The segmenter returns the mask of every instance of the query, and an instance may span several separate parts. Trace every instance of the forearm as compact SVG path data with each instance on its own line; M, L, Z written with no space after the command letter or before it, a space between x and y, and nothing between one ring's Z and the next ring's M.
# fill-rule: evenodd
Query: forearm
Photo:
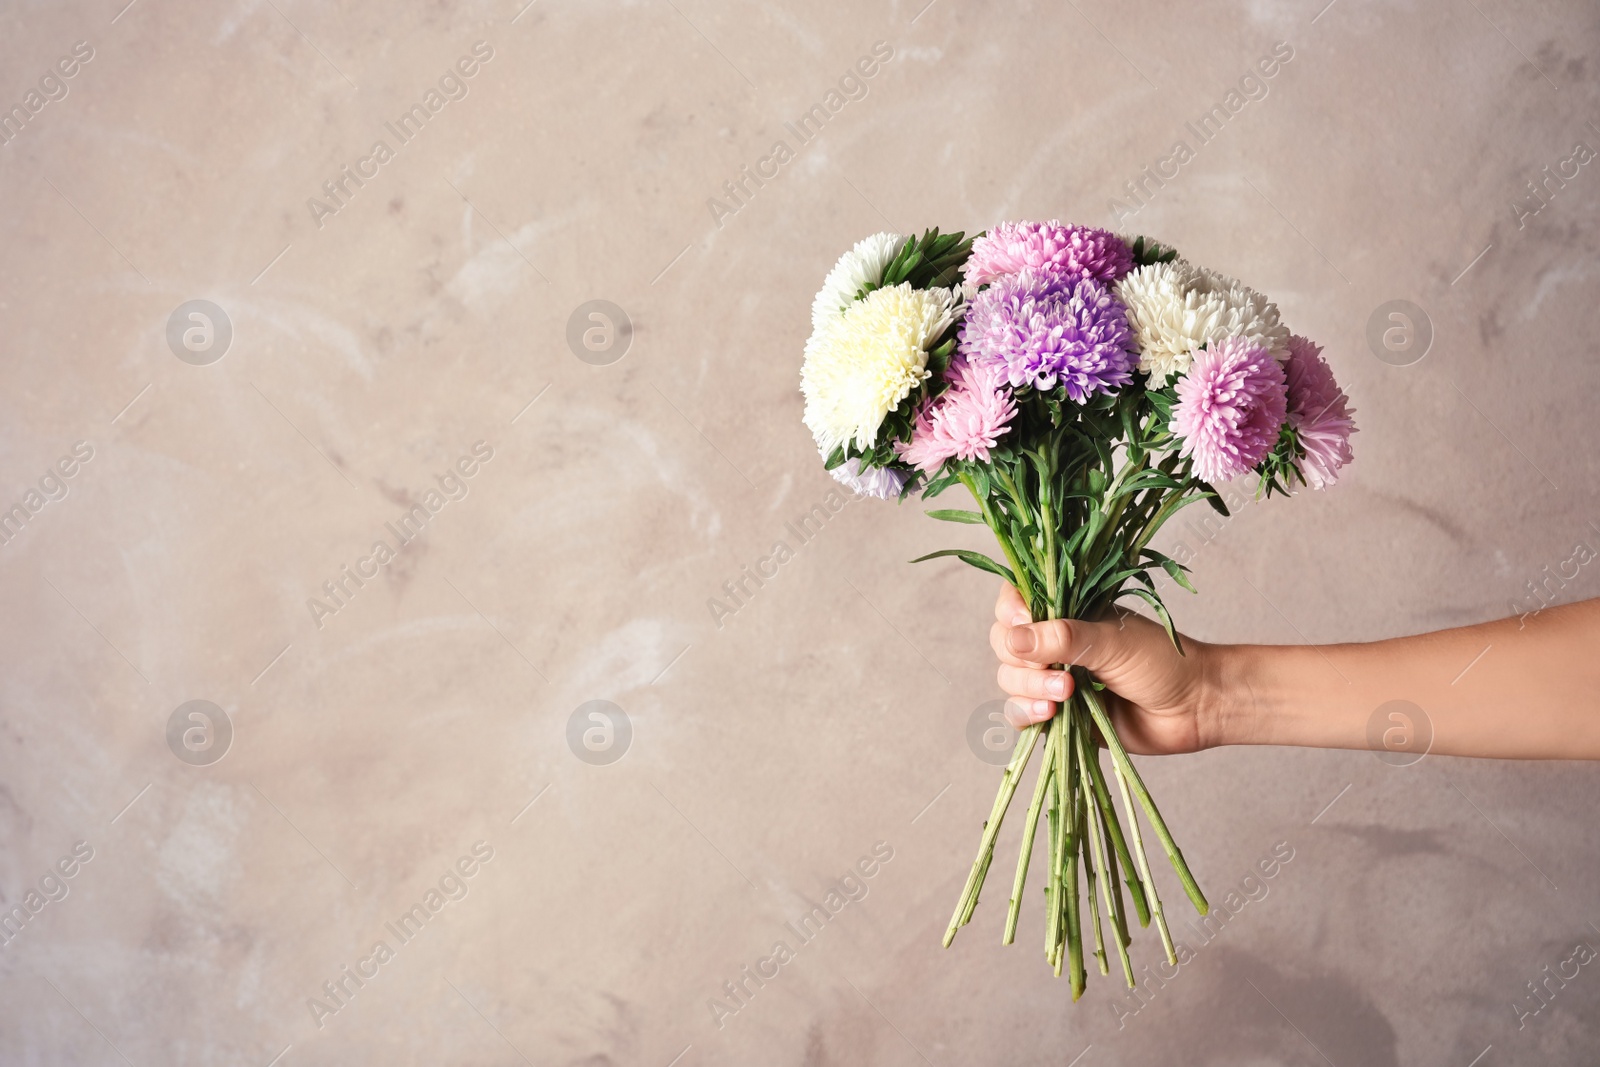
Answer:
M1217 744L1258 744L1345 748L1371 747L1368 723L1379 708L1391 701L1408 701L1421 709L1432 729L1432 753L1505 758L1600 758L1600 600L1547 610L1539 615L1369 643L1320 646L1214 646L1213 719ZM1384 716L1377 733L1390 725Z

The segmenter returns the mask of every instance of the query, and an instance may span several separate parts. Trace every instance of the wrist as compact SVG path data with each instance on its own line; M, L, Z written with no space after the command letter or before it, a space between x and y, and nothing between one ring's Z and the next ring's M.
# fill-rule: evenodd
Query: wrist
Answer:
M1205 716L1210 725L1210 745L1264 745L1355 749L1365 746L1366 708L1377 705L1364 698L1334 662L1341 659L1350 667L1342 646L1268 645L1213 645L1214 663L1209 665Z
M1251 681L1256 649L1251 645L1202 645L1201 672L1201 690L1197 707L1202 748L1260 743L1260 711L1257 705L1256 688Z

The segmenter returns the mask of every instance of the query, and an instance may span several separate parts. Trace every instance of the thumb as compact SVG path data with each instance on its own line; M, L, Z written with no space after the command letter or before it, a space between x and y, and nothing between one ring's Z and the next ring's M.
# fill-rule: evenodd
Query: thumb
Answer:
M1047 667L1057 664L1082 666L1099 674L1126 658L1130 651L1130 635L1118 623L1076 620L1047 620L1010 627L1005 636L1005 648L1021 665Z

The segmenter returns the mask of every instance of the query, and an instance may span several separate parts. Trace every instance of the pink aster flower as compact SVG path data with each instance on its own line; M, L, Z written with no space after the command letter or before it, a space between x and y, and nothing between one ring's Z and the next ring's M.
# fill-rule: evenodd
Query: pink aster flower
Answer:
M1213 486L1252 469L1272 450L1287 413L1285 372L1268 350L1243 337L1234 336L1213 344L1195 353L1187 373L1177 381L1176 390L1179 400L1173 412L1173 430L1184 440L1179 454L1192 458L1195 475Z
M1301 465L1301 473L1310 488L1323 489L1337 481L1337 471L1353 458L1349 437L1356 430L1348 397L1337 384L1329 367L1321 355L1321 347L1301 336L1293 335L1288 340L1289 357L1286 364L1289 425L1296 431L1305 453Z
M967 284L974 287L1029 268L1064 275L1069 284L1087 276L1108 284L1119 280L1133 269L1133 253L1121 238L1107 230L1067 224L1052 220L1048 222L1001 222L975 241L963 271Z
M949 386L938 398L924 405L918 412L910 442L897 442L895 449L902 459L930 474L951 457L987 461L1000 436L1007 432L1016 410L1010 391L1005 388L1003 371L993 366L977 366L958 356L945 372Z

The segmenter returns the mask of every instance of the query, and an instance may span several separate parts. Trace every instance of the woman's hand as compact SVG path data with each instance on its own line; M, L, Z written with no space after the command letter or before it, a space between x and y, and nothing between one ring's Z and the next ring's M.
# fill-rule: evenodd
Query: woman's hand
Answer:
M1353 749L1498 758L1600 760L1600 656L1600 599L1548 608L1525 616L1424 634L1355 644L1303 645L1208 644L1184 638L1185 655L1178 655L1160 625L1132 613L1104 622L1054 621L1031 623L1026 604L1008 584L1001 589L990 641L1001 662L997 681L1009 695L1005 716L1017 728L1048 719L1073 691L1073 676L1050 665L1083 666L1109 688L1103 693L1119 737L1131 753L1171 754L1225 745L1254 744ZM1396 700L1405 703L1386 720L1408 728L1373 737L1373 723Z
M1049 669L1052 664L1077 665L1090 670L1109 689L1102 693L1120 739L1131 753L1168 754L1196 751L1219 743L1216 720L1216 661L1212 646L1184 637L1185 656L1178 653L1161 626L1141 616L1124 612L1117 621L1095 622L1056 620L1034 623L1021 596L1010 584L1002 585L990 642L1001 662L997 681L1008 695L1005 716L1016 729L1049 719L1074 688L1074 680L1069 671Z

